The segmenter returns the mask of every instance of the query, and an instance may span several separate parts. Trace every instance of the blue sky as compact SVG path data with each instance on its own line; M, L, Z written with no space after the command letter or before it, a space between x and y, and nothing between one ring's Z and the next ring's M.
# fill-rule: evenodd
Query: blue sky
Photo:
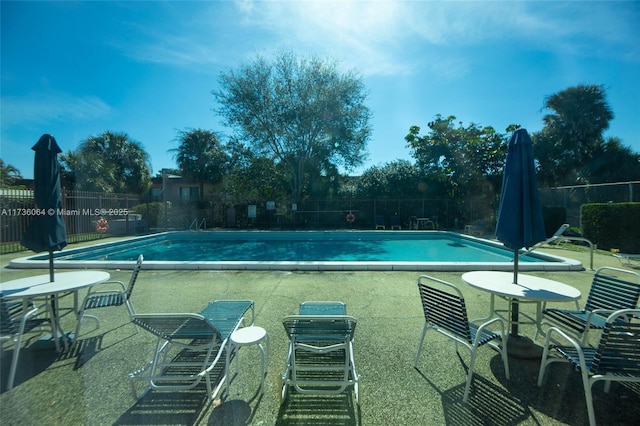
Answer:
M464 124L490 125L502 133L510 123L518 123L532 132L541 130L545 97L579 84L603 84L615 116L606 135L619 137L626 146L640 152L640 25L640 2L538 2L324 1L231 1L21 2L1 1L1 41L0 158L18 168L24 177L33 178L33 153L30 148L44 132L55 136L63 151L75 150L84 138L109 130L127 133L150 153L154 175L164 167L177 167L169 149L176 148L178 130L202 127L228 136L232 130L222 127L214 111L216 104L211 91L218 89L218 75L262 55L268 57L282 51L291 51L302 57L314 55L338 61L343 69L359 72L369 92L367 103L373 113L368 159L360 170L397 159L412 159L403 139L412 124L425 130L436 114L453 115Z

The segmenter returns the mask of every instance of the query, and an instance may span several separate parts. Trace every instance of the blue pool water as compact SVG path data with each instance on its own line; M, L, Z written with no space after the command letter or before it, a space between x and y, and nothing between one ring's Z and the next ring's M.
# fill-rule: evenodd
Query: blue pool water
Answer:
M243 269L328 270L443 270L508 269L513 267L513 252L504 248L502 244L451 232L431 231L346 231L203 231L197 232L169 232L58 252L55 261L58 268L90 267L119 268L132 264L140 253L144 255L146 267L161 269ZM520 270L581 269L581 264L566 259L536 253L520 258ZM26 267L30 264L47 261L46 254L17 260L11 267Z

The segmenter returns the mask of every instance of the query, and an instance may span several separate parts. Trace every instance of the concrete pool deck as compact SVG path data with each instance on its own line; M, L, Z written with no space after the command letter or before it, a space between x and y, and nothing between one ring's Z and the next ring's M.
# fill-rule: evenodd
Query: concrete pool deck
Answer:
M265 328L271 337L269 368L264 396L256 398L259 385L259 354L252 346L241 350L241 371L231 384L231 394L216 408L206 401L204 390L150 393L138 401L132 398L127 374L146 363L155 345L152 336L143 330L136 335L123 307L100 310L101 328L96 330L91 320L83 323L78 349L60 356L53 351L22 350L14 389L4 389L11 349L2 352L0 403L0 423L4 425L44 424L52 425L159 424L237 425L327 425L474 425L478 424L523 425L582 425L588 422L580 377L565 364L552 365L541 388L535 386L540 362L510 358L511 380L506 380L499 355L488 347L479 349L472 389L468 404L461 403L469 355L456 356L454 343L435 333L428 334L417 371L412 366L424 320L416 286L417 272L390 271L320 272L252 271L190 271L141 270L132 299L137 312L198 312L212 299L254 299L256 306L256 324ZM286 315L296 313L299 303L306 300L339 300L346 303L349 314L358 317L355 354L360 379L360 409L349 394L321 397L294 395L281 407L279 397L287 347L281 319ZM601 384L594 386L594 407L600 424L633 424L640 416L640 387L613 384L610 395L603 392ZM461 272L429 272L425 273L455 283L464 293L471 319L487 313L489 295L462 283ZM594 271L586 270L575 272L530 272L577 287L586 297ZM1 268L1 281L46 273L46 270L20 270ZM548 253L576 259L588 266L589 252L549 249ZM594 265L624 268L610 253L596 252ZM127 281L131 271L111 271L112 278ZM64 329L74 329L74 317L63 317ZM5 266L13 256L0 256L0 264ZM524 326L522 333L533 337L533 330Z

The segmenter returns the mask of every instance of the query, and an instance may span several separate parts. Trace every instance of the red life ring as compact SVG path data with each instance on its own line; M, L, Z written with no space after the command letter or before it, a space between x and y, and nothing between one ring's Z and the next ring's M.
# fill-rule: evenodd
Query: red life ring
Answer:
M108 223L105 218L101 218L97 221L96 226L96 228L97 232L101 233L105 233L108 229L109 227Z
M355 220L356 219L354 214L352 213L350 213L346 215L346 221L350 223L353 223Z

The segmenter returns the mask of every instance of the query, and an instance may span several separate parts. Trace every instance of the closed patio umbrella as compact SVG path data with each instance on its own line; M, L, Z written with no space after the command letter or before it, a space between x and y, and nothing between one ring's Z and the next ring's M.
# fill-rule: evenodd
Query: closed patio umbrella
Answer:
M34 215L21 241L22 245L35 252L49 251L49 269L50 281L54 281L53 252L61 250L67 245L67 240L65 224L63 218L60 214L62 210L60 175L60 167L57 157L58 153L62 152L53 136L44 133L32 148L35 152L34 167L34 202L39 214Z
M505 165L496 232L497 239L514 251L514 268L513 283L518 284L518 265L519 249L528 248L541 241L545 240L546 236L537 182L531 138L525 129L518 129L513 134L509 142L509 147ZM518 303L514 302L512 308L512 320L511 337L516 337L518 333Z

